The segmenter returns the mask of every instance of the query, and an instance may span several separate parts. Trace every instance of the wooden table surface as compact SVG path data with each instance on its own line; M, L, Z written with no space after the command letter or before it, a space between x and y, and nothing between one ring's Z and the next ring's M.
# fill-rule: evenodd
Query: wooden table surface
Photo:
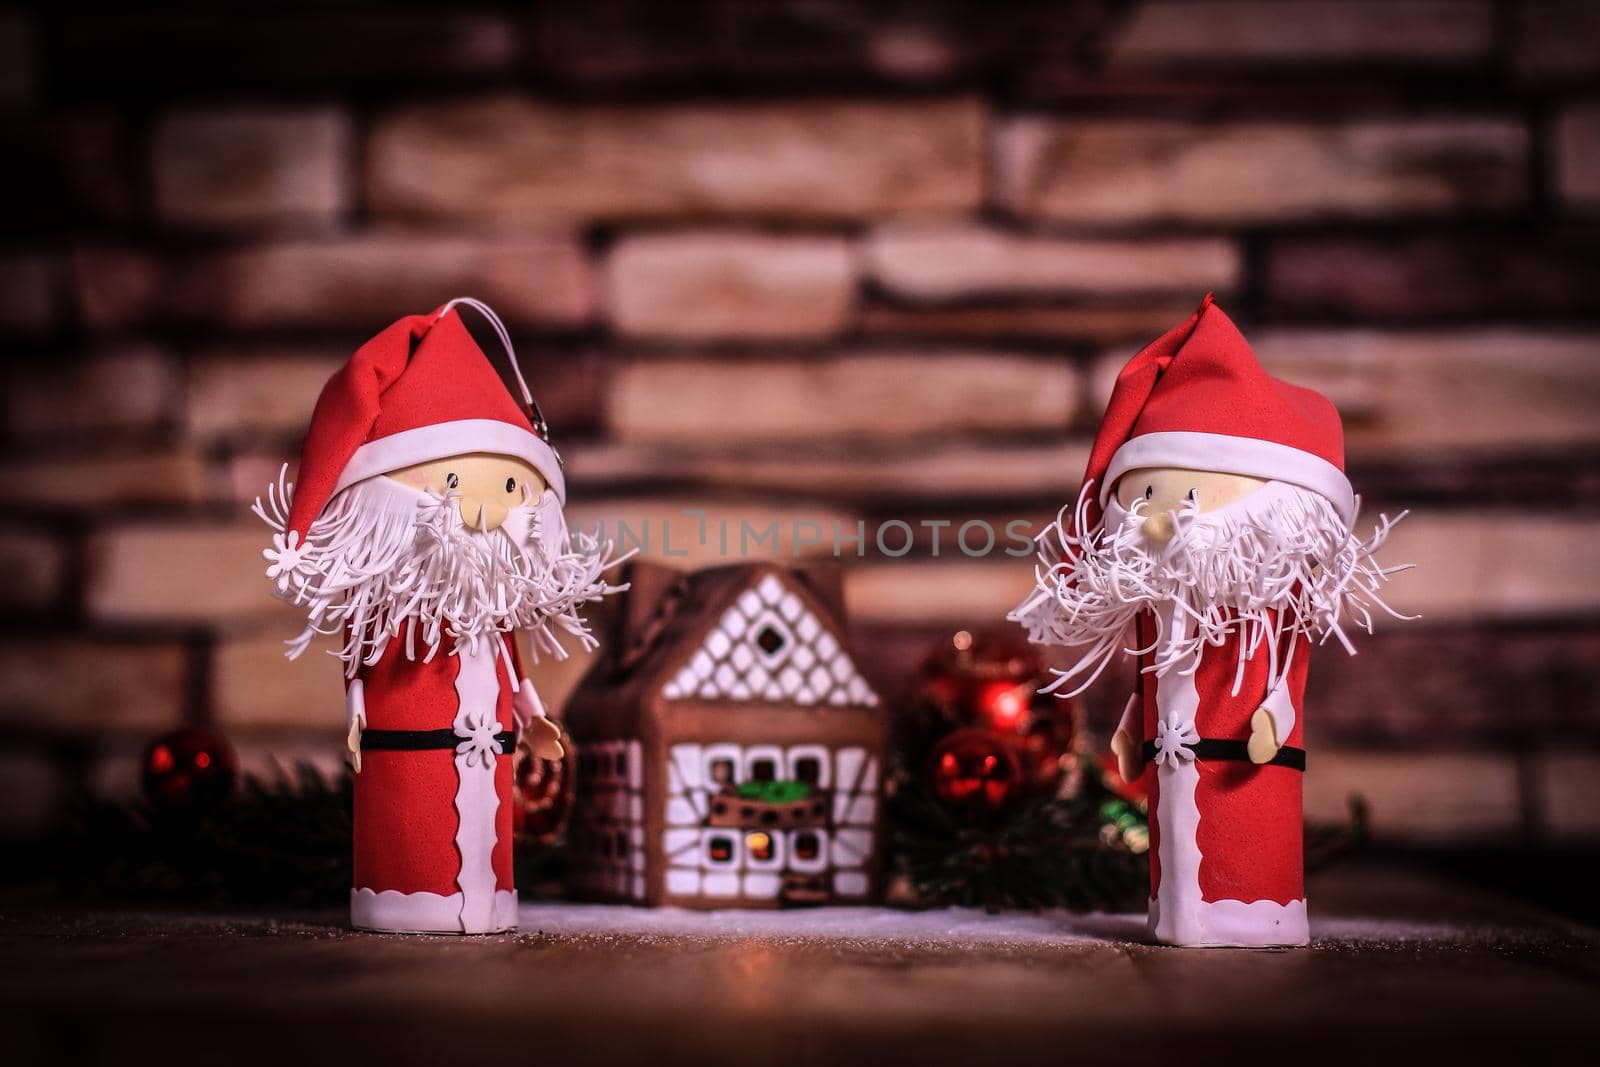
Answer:
M386 1064L476 1062L661 1064L1032 1063L1254 1060L1265 1063L1382 1062L1450 1057L1456 1062L1600 1062L1600 933L1539 912L1405 871L1344 868L1312 879L1313 946L1291 951L1173 950L1138 942L1139 921L1130 918L814 912L748 917L546 905L526 907L521 933L483 938L359 935L340 927L341 917L219 917L21 907L6 910L0 928L0 1045L3 1063L348 1063L353 1052Z

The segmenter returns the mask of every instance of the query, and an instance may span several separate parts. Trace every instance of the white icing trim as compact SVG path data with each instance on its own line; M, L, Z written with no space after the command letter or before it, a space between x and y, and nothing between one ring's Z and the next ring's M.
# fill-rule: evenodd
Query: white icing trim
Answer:
M427 892L405 893L393 890L375 891L369 888L358 888L351 891L351 921L355 928L368 931L455 934L471 932L498 933L516 929L518 897L515 890L495 891L490 928L480 931L465 931L460 919L464 897L459 893L446 896Z
M456 881L462 891L460 926L463 932L478 933L493 931L496 880L491 857L497 840L495 817L499 802L495 784L495 756L480 750L472 740L459 746L454 760L458 778L455 806L459 815L455 843L462 863ZM487 730L499 730L495 720L498 693L497 658L493 649L480 642L477 647L462 647L458 654L459 667L455 685L458 697L458 708L453 727L458 736L470 738Z
M1292 483L1326 497L1347 526L1354 522L1357 502L1347 477L1337 467L1318 456L1281 443L1253 438L1189 431L1170 431L1139 435L1125 442L1115 453L1098 489L1100 504L1104 506L1118 478L1130 470L1155 467L1174 467L1221 472Z
M359 481L418 464L467 453L480 452L507 455L526 460L542 475L561 503L565 505L565 487L562 469L551 446L529 430L496 419L463 419L414 428L370 441L359 447L341 472L329 498Z

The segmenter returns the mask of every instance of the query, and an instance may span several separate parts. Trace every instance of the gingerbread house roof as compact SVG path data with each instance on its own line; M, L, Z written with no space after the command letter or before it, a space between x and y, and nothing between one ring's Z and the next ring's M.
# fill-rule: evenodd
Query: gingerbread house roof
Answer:
M821 569L792 569L764 563L731 565L684 573L643 562L629 569L630 590L612 652L586 681L582 689L623 689L639 703L659 705L691 700L703 703L753 703L842 708L875 708L880 699L861 674L844 642L837 571Z

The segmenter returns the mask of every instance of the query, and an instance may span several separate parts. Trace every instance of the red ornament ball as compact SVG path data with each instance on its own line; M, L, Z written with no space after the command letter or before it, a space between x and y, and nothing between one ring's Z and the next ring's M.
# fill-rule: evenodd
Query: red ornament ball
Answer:
M157 737L145 751L142 766L143 790L153 804L163 807L211 808L225 801L231 793L238 773L237 755L231 745L220 733L204 728L192 727L175 730Z
M1023 790L1023 769L1013 747L989 731L979 728L966 728L955 731L944 738L933 749L928 773L936 796L948 809L974 815L994 815L1006 810Z
M933 742L961 729L986 731L1019 769L1019 791L1044 794L1058 788L1076 764L1074 749L1081 711L1076 702L1039 692L1051 679L1038 652L1018 632L960 631L940 643L924 661L909 694L904 728Z

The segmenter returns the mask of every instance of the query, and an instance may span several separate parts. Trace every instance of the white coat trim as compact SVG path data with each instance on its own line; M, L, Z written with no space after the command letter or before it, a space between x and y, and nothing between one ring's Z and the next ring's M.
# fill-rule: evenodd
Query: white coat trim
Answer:
M463 894L443 895L425 892L405 893L393 890L375 891L368 887L351 890L351 923L357 929L387 932L412 932L450 934L470 933L497 933L516 929L518 898L515 890L497 890L494 895L491 920L487 929L472 931L463 929L460 918L463 905Z
M477 759L471 750L454 755L458 782L455 804L459 817L455 843L462 863L456 881L462 892L460 927L466 933L492 932L496 881L491 858L497 839L495 820L499 802L495 785L495 757ZM499 691L497 672L498 658L491 644L498 644L498 637L492 642L479 642L476 648L463 645L458 652L459 667L455 685L458 697L458 711L453 726L456 733L465 738L472 734L475 723L494 721Z
M1355 520L1356 504L1353 490L1345 474L1327 460L1308 452L1276 442L1253 438L1189 431L1170 431L1139 435L1125 442L1114 454L1101 484L1096 488L1103 507L1119 477L1130 470L1155 467L1172 467L1222 472L1290 483L1320 494L1328 500L1347 526Z
M1201 925L1190 939L1166 943L1188 947L1299 947L1309 943L1309 930L1306 900L1302 898L1283 903L1265 899L1248 902L1235 900L1201 901L1196 911ZM1150 899L1150 929L1155 930L1161 923L1159 900Z
M551 446L527 429L495 419L464 419L415 428L370 441L359 447L341 472L330 497L359 481L422 463L473 452L509 455L526 461L542 475L560 503L565 506L565 487L562 469Z
M1202 902L1199 874L1202 858L1197 836L1200 814L1196 798L1200 772L1194 758L1166 758L1157 766L1157 813L1160 880L1157 892L1158 909L1152 909L1152 931L1157 939L1170 944L1196 943L1203 929L1197 909ZM1157 678L1158 727L1181 728L1193 725L1198 708L1199 698L1193 675L1170 672Z

